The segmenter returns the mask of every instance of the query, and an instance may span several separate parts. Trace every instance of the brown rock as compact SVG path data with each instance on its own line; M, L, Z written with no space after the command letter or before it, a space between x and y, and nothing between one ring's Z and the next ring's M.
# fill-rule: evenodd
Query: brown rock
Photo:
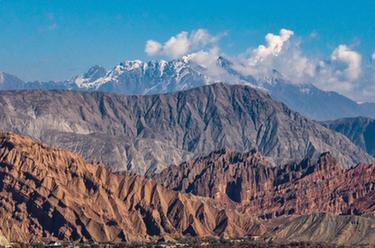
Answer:
M234 238L263 233L264 227L251 217L241 214L234 210L219 208L214 200L167 190L158 184L139 176L111 173L105 167L86 163L80 156L63 150L49 148L41 143L36 143L30 138L9 133L0 135L0 230L9 240L26 242L48 240L75 240L109 242L144 240L153 240L161 237L168 238L183 236L222 236Z
M330 153L322 154L317 163L305 160L297 164L289 164L281 166L275 166L257 152L243 153L238 153L227 150L222 150L200 158L183 163L178 166L171 166L152 178L168 188L198 195L211 197L226 205L235 205L240 211L266 219L282 216L298 214L310 214L318 212L323 212L337 214L353 214L360 215L366 213L374 214L375 210L375 165L360 164L350 169L344 170Z

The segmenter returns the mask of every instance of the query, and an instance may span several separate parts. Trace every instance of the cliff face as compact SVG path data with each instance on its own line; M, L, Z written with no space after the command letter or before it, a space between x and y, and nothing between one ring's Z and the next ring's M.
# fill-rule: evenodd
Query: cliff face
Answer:
M9 133L0 135L0 231L8 240L25 242L47 240L73 240L111 242L157 239L161 237L167 238L183 236L213 236L242 237L248 235L258 235L264 233L264 227L255 220L248 216L240 214L233 210L216 207L214 200L185 194L167 190L158 184L139 176L111 173L105 167L86 163L80 156L58 149L53 149L41 144L33 142L30 138Z
M197 195L212 197L225 205L234 203L241 211L266 219L295 214L310 214L318 212L323 212L337 214L354 214L375 213L375 165L360 164L350 169L343 169L335 158L329 153L322 154L316 164L306 159L299 164L294 163L275 167L265 158L257 152L251 152L243 154L226 150L222 150L203 157L183 163L178 166L173 166L152 177L166 187L175 190L179 190Z
M370 118L360 117L354 118L347 118L339 119L331 121L322 122L323 125L337 132L341 133L346 136L355 144L371 155L375 157L375 120Z
M178 164L188 159L224 148L245 152L255 148L265 155L270 157L278 164L300 161L307 157L316 160L322 152L330 151L344 166L352 166L359 162L369 162L373 159L342 135L332 131L292 111L283 104L273 100L266 94L248 86L217 84L180 92L148 96L127 96L105 93L92 93L60 91L20 91L0 93L0 129L29 135L46 143L80 153L86 159L100 161L116 170L130 170L140 174L150 174L165 168L171 164Z

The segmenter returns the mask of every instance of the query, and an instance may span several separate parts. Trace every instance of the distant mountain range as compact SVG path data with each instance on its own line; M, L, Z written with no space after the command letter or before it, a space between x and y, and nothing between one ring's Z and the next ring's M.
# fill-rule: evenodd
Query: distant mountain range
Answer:
M372 162L373 158L356 146L345 136L330 130L290 109L284 104L273 100L268 94L249 86L223 84L219 83L173 93L142 96L129 96L111 93L93 92L51 91L32 90L0 92L0 129L29 135L51 145L67 149L82 154L86 159L100 161L116 170L129 170L142 174L149 174L193 157L206 154L226 147L242 153L256 148L264 155L270 157L276 165L300 161L306 158L317 160L321 153L328 151L339 160L342 166L351 167L360 162Z
M92 67L84 74L62 82L25 82L14 76L4 73L0 73L0 90L25 89L61 89L112 92L130 95L144 95L166 93L189 89L217 82L222 82L230 84L245 84L267 91L275 99L284 102L292 109L316 120L329 120L346 117L366 116L375 118L375 103L367 103L359 104L335 92L327 92L319 89L311 84L293 84L276 71L269 75L265 75L262 79L240 73L229 59L222 57L217 58L217 66L220 70L214 74L207 69L195 63L188 56L177 60L167 61L162 60L158 61L143 62L138 60L132 61L126 61L109 70L99 66Z
M323 125L331 129L341 133L348 137L352 142L373 156L375 156L375 120L370 118L360 117L355 118L347 118L330 121L322 122Z

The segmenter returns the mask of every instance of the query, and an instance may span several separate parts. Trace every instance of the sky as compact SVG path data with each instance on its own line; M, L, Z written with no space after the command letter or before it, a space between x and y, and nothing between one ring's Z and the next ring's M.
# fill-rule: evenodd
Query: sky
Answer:
M136 59L146 60L162 58L167 59L175 58L189 53L210 52L214 49L216 53L241 60L250 68L240 68L248 72L271 66L282 67L288 62L290 67L302 63L306 68L300 71L280 69L285 74L292 77L292 81L303 81L316 80L318 86L324 89L337 91L357 100L370 100L375 92L372 69L375 58L375 0L351 1L342 0L332 1L278 1L274 0L262 1L197 1L193 0L187 1L139 1L53 0L0 0L0 70L16 75L24 80L64 80L84 72L92 65L101 65L110 68L122 61ZM179 41L185 37L191 47L172 52L166 45L172 37ZM207 40L192 41L200 29ZM330 85L325 85L324 81L330 81ZM354 85L361 81L361 87ZM195 56L202 60L202 56Z

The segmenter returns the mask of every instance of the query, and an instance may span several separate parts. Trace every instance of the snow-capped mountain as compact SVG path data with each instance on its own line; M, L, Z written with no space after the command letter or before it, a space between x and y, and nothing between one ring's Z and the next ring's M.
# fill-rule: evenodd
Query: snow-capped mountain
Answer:
M72 81L77 88L89 90L115 92L119 93L137 95L162 93L183 90L211 83L204 73L204 69L198 65L193 63L186 58L179 59L181 60L166 61L162 60L156 61L143 62L139 60L127 61L121 63L108 71L101 67L95 66L89 69L87 73L72 79Z
M59 89L112 92L131 95L157 94L184 90L218 82L222 82L230 84L245 84L265 90L274 98L285 103L291 108L311 118L318 120L327 120L348 117L362 116L375 117L375 103L359 104L335 92L327 92L320 89L311 84L293 84L277 71L273 70L269 75L255 77L239 72L232 62L224 57L220 57L216 59L217 74L213 74L209 69L197 64L188 55L179 59L168 61L163 60L144 62L139 60L125 61L108 70L98 65L91 67L86 73L62 82L24 82L16 77L5 73L0 73L0 90L23 89Z
M22 80L15 76L7 73L1 72L0 73L0 88L1 90L5 90L18 89L23 87L24 86L24 82Z

